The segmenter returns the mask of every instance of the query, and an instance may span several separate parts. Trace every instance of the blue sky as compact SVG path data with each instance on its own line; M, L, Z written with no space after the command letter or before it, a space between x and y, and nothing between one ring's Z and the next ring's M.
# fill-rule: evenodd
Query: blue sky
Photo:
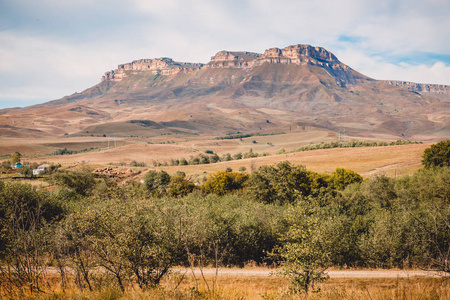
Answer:
M376 79L389 79L450 85L450 1L446 0L340 0L305 1L300 0L120 0L0 0L0 108L22 106L45 102L81 91L98 83L104 72L116 68L118 64L142 58L170 57L178 61L206 63L217 52L223 50L243 50L261 52L270 47L283 47L298 43L325 47L353 69Z

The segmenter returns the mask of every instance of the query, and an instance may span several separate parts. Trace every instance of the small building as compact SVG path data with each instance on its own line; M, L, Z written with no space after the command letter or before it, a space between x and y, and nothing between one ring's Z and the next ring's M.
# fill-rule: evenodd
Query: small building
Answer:
M39 166L38 165L37 169L33 169L33 175L38 175L44 172L46 168L48 168L51 166L48 164L44 164Z
M23 166L19 161L18 163L11 165L11 168L22 168Z

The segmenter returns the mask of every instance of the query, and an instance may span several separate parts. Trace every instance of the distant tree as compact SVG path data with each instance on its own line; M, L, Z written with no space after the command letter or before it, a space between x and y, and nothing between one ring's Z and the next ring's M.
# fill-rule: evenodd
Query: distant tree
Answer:
M23 176L28 177L33 177L33 172L30 166L24 166L26 167L22 168L20 172Z
M228 153L224 154L221 158L221 161L231 161L232 159L231 155Z
M181 176L179 177L185 178L186 177L186 173L182 171L177 171L176 174L176 176Z
M238 153L237 153L234 155L233 156L234 159L237 160L242 159L242 153L240 152Z
M311 190L310 185L311 180L304 166L294 166L285 160L275 166L261 166L257 171L253 172L247 184L246 192L247 196L256 201L268 203L276 203L281 204L293 202L301 196L308 196Z
M429 148L425 149L422 162L424 166L428 168L435 166L435 167L450 166L450 140L442 141L438 143L433 145Z
M212 193L219 195L224 195L230 192L242 189L245 183L248 178L248 175L241 173L236 172L218 171L210 176L202 186L202 190L207 194Z
M6 160L2 162L2 167L5 169L11 169L11 162L10 160Z
M88 166L84 166L77 170L74 171L64 170L54 174L54 179L57 183L75 191L79 195L85 196L90 194L95 185L95 180L91 170Z
M220 157L216 154L214 154L209 157L209 162L211 163L215 163L220 161Z
M156 197L162 196L166 194L166 189L170 182L170 176L167 172L163 171L158 172L154 170L150 170L144 177L144 181L147 189L152 195L153 196L158 196Z
M178 197L180 197L185 196L193 191L195 187L196 186L184 177L186 176L178 176L178 175L170 178L170 182L168 185L167 192L169 196Z
M335 189L339 190L343 190L348 185L354 183L359 183L363 180L362 176L352 170L348 169L341 168L337 168L331 175L330 179Z
M11 154L11 164L15 164L20 162L21 158L21 154L18 152L14 152L16 153Z

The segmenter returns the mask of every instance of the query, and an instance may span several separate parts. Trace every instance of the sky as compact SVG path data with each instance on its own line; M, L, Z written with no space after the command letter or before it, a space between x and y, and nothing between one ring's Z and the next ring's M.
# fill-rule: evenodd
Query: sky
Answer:
M207 63L213 55L221 50L263 52L267 48L304 44L323 47L335 54L339 60L365 75L376 79L409 81L450 85L450 0L214 0L4 0L0 0L0 108L21 107L53 100L81 91L98 83L105 72L116 68L120 64L143 58L169 57L177 61Z

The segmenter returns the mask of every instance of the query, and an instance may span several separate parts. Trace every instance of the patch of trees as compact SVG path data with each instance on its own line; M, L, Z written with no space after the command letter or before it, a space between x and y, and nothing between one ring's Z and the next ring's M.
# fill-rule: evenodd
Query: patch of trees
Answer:
M281 275L289 277L294 291L307 293L317 290L316 282L326 278L326 270L329 266L346 267L400 268L417 267L450 273L450 167L426 168L412 175L394 179L381 175L362 180L361 176L351 170L337 169L331 174L319 174L283 161L277 165L261 167L251 175L235 172L218 172L211 175L202 186L195 186L182 173L172 176L163 171L151 171L146 173L143 184L136 182L121 186L110 178L93 179L88 169L60 172L54 175L54 181L60 186L50 193L22 183L0 182L0 290L6 298L19 290L23 293L44 290L42 279L49 265L58 268L62 285L70 279L81 289L96 290L110 283L122 291L136 286L145 289L156 287L172 266L184 266L189 269L211 266L241 266L250 261L262 264L282 264ZM74 276L68 276L70 270L74 270Z
M420 142L401 140L390 142L383 142L385 141L377 142L361 141L339 142L340 141L328 142L314 143L307 145L302 146L295 149L291 152L298 152L316 150L320 149L341 148L367 147L379 147L399 145L418 144Z
M209 153L213 151L211 151L204 153L206 154L200 153L198 155L192 156L187 160L186 158L182 157L178 159L171 159L167 165L175 166L182 165L195 165L210 164L219 162L223 162L242 159L259 157L262 156L269 156L268 152L260 154L253 151L251 148L248 152L239 152L232 155L229 153L224 154L221 156L219 156L215 153ZM162 164L157 162L153 162L155 166L161 166Z
M215 138L216 140L231 139L241 139L256 136L267 136L276 135L285 134L285 132L282 132L278 133L265 133L267 134L262 133L248 134L244 134L238 133L234 135L231 134L226 136L217 137ZM267 123L270 123L269 119L268 121L267 119Z

